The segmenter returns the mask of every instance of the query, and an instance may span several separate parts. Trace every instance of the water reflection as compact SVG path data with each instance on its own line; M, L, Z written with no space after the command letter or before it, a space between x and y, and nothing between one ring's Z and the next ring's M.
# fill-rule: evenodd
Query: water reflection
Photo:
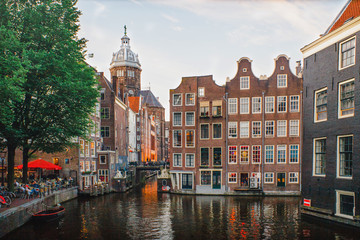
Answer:
M254 197L189 196L183 195L157 194L156 189L156 182L152 181L142 188L123 194L111 194L100 197L88 199L81 198L65 203L66 213L65 217L59 221L47 224L37 225L29 223L5 237L4 239L64 239L68 240L75 239L356 239L360 232L354 230L310 220L300 219L299 206L299 198L271 197L264 198Z

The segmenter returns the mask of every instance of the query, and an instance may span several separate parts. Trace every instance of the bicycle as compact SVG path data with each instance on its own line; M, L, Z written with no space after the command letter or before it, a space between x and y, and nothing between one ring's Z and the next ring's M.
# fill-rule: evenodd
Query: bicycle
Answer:
M12 201L10 197L6 196L4 196L0 195L0 209L1 207L1 206L6 205L4 206L10 207Z

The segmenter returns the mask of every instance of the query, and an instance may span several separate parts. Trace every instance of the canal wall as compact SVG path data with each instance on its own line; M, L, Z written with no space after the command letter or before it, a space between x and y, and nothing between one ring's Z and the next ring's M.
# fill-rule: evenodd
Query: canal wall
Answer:
M77 187L73 187L55 192L45 197L36 199L19 206L10 208L4 212L0 213L0 238L4 236L8 233L16 229L24 224L29 221L33 213L44 210L45 206L53 206L67 201L76 198L78 195L77 191Z

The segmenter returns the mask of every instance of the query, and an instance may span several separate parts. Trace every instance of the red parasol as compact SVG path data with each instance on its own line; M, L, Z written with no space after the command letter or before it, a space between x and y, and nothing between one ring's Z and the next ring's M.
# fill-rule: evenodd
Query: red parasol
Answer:
M59 166L51 163L42 159L38 159L33 161L32 161L28 163L28 168L39 168L49 170L60 170L63 168ZM23 165L20 165L16 168L21 169L23 168Z

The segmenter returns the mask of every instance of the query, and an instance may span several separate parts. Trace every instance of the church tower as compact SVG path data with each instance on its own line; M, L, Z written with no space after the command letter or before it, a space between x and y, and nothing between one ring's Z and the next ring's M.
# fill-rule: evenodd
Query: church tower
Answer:
M110 71L112 83L117 96L125 102L128 96L138 96L141 88L141 65L138 58L138 55L133 52L130 48L130 39L127 35L126 26L124 26L124 35L121 39L121 44L119 52L113 53L112 60L110 66Z

